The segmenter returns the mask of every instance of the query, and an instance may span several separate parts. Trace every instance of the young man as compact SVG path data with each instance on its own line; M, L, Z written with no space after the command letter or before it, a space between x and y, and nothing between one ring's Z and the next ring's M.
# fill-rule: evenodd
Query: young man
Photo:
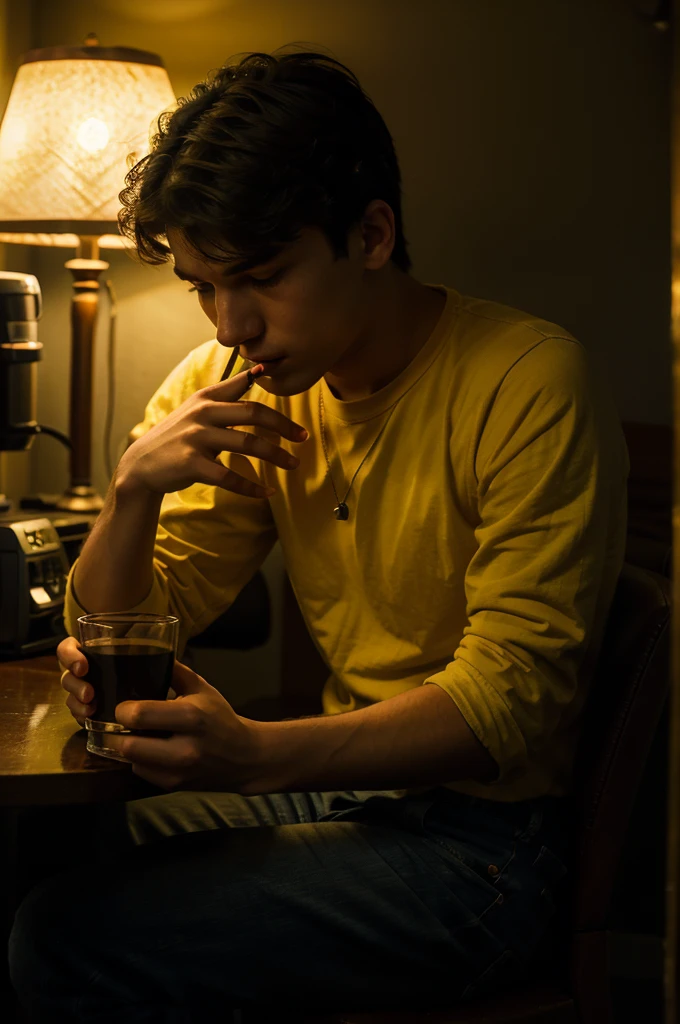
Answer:
M271 1002L292 1009L444 1005L485 994L529 975L555 927L555 900L568 872L570 776L583 708L624 552L627 454L612 403L590 377L583 348L563 329L515 310L413 279L402 228L398 166L389 132L351 72L317 54L254 55L222 69L162 122L152 153L129 173L121 227L149 263L173 259L175 272L193 286L217 336L191 353L158 390L118 467L106 504L69 580L67 622L73 635L80 611L172 611L182 620L180 648L228 607L278 539L305 619L330 669L321 717L275 723L246 721L208 683L178 663L172 701L119 704L116 717L124 726L172 733L111 738L158 795L127 804L124 850L106 870L106 908L96 922L75 912L75 900L96 891L97 865L84 858L71 875L41 884L19 910L11 944L12 973L23 1002L39 1021L202 1021L208 1011ZM94 710L85 657L71 638L58 649L69 707L80 722ZM243 365L264 364L256 383L242 371L222 381L228 350L238 349Z

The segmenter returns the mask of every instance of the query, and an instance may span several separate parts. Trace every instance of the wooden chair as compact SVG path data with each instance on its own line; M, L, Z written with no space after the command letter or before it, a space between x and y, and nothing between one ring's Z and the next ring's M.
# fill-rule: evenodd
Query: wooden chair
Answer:
M576 872L565 936L564 970L556 963L554 977L538 977L535 983L476 1004L463 1004L444 1010L426 1006L414 1013L387 1009L383 1012L310 1013L286 1007L241 1012L243 1024L265 1020L270 1024L389 1024L513 1024L613 1024L608 965L608 915L634 797L641 780L646 759L669 688L670 580L647 570L625 564L618 583L606 629L599 666L586 709L582 739L576 763L575 788L578 816Z

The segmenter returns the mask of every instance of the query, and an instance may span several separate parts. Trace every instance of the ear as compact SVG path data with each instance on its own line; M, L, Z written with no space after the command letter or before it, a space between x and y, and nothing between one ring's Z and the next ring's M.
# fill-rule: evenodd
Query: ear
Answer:
M365 209L360 226L362 244L364 253L364 267L368 270L379 270L389 262L395 243L395 223L394 214L391 207L384 200L373 200Z

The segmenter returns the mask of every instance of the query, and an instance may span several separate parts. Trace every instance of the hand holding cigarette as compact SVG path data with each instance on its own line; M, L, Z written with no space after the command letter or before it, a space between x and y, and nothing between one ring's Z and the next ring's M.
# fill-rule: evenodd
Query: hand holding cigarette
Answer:
M297 443L306 439L306 431L283 414L260 403L239 400L265 370L259 363L253 368L200 390L129 447L122 457L117 470L118 483L124 494L126 489L163 494L180 490L199 482L255 498L267 498L274 492L224 466L218 459L220 452L229 451L266 460L286 470L296 468L300 461L279 446L237 427L258 425Z

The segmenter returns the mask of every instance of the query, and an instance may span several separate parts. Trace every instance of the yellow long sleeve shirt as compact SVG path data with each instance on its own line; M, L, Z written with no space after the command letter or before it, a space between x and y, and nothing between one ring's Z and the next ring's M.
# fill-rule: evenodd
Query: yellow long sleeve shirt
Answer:
M271 431L245 427L293 451L302 461L293 472L225 452L224 464L278 489L268 503L198 484L164 498L155 547L153 589L135 611L171 611L181 619L180 648L228 607L278 539L305 622L331 672L324 689L323 708L328 715L360 708L428 682L443 687L499 766L499 778L489 785L460 779L447 784L470 795L508 801L568 793L580 718L625 549L628 454L612 399L591 374L583 347L564 329L511 308L444 289L448 300L435 330L410 365L393 382L367 398L346 402L334 398L323 378L307 392L286 398L270 395L255 383L248 398L275 407L310 431L309 441L295 446ZM229 354L214 340L194 349L159 387L134 433L138 437L195 391L220 379ZM341 498L382 426L384 431L354 479L347 499L350 519L338 522L332 514L336 501L322 447L318 389L323 391L325 433L332 477ZM81 611L68 585L66 622L71 632Z

